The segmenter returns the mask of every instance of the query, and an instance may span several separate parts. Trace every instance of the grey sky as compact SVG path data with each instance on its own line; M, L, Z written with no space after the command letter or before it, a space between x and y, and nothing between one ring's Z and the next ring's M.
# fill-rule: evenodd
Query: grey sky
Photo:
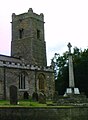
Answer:
M47 0L6 0L8 1L4 0L0 2L0 54L3 54L10 55L10 51L11 33L11 26L10 21L11 23L11 17L12 13L20 14L21 13L27 12L29 8L33 8L33 11L36 13L41 14L39 13L44 13L45 23L45 39L47 47L47 51L48 65L50 62L50 58L51 60L55 52L60 53L62 53L69 49L67 47L68 42L72 42L71 43L74 48L76 46L83 49L88 47L88 0Z

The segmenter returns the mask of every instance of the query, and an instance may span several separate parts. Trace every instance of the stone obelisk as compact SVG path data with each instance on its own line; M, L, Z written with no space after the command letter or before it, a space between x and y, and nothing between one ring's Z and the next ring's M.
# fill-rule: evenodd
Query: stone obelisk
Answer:
M71 51L71 47L72 47L71 43L67 43L69 44L67 45L69 50L68 60L69 64L69 88L66 89L66 94L80 94L79 89L77 88L75 88L74 75L73 67L73 63Z

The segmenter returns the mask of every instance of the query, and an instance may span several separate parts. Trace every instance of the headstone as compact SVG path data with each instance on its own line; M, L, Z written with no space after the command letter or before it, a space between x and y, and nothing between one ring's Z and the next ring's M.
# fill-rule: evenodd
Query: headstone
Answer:
M46 95L44 93L40 92L38 99L39 103L44 104L46 103Z
M10 104L15 105L17 105L18 100L17 97L17 87L13 85L11 85L10 88Z
M29 99L29 95L27 91L25 92L24 93L24 98L25 100Z
M53 100L56 101L58 100L58 92L56 90L53 96Z
M34 101L38 101L38 95L35 91L32 96L32 100Z

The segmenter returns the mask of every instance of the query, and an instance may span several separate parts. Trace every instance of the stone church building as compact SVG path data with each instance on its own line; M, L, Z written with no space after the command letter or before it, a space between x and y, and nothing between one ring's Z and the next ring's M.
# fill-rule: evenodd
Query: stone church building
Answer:
M13 86L17 87L18 100L19 99L24 99L24 94L27 93L31 96L32 96L35 91L38 95L41 92L45 93L45 94L47 98L52 97L53 94L55 89L54 76L54 70L50 67L47 66L46 49L46 43L44 37L44 16L42 13L39 15L33 12L34 11L30 8L27 13L22 13L24 14L16 15L14 12L12 15L12 23L11 21L12 28L12 32L11 51L11 56L0 55L0 99L9 99L10 97L10 87Z

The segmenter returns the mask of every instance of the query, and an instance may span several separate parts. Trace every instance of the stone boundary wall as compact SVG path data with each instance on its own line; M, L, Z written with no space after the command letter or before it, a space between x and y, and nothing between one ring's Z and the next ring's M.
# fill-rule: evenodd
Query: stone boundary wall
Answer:
M0 120L88 120L88 107L67 107L69 108L65 107L58 108L54 107L43 107L39 108L35 107L34 108L32 107L28 108L30 107L9 107L11 108L7 107L0 107Z

